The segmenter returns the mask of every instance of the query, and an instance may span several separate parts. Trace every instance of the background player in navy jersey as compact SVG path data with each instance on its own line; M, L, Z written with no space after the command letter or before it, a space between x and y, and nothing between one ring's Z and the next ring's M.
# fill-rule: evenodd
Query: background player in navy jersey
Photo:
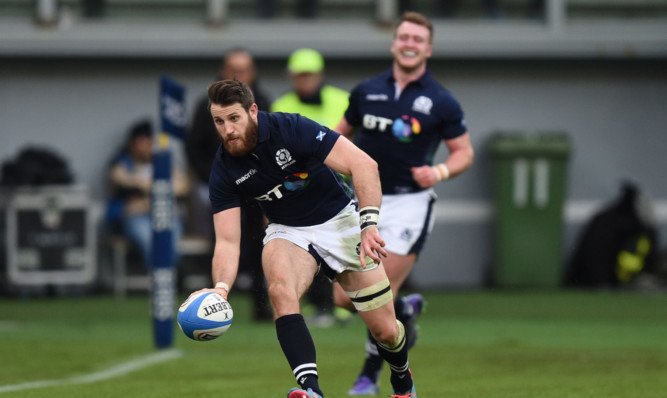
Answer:
M288 392L287 398L316 398L325 396L319 387L315 347L299 307L299 301L310 285L318 270L335 279L347 295L377 341L377 350L392 369L391 381L395 398L417 398L408 361L405 328L395 317L392 291L380 257L387 254L377 226L382 195L376 162L349 141L333 131L297 114L259 112L249 88L238 80L224 80L209 86L210 111L222 142L214 161L209 183L216 238L211 274L216 287L205 291L215 291L226 298L237 275L239 261L240 223L240 205L242 196L252 197L260 203L270 223L266 231L262 259L279 342L299 385ZM351 199L336 172L352 176L360 210Z
M395 298L396 317L406 325L409 348L416 342L417 333L415 322L423 307L423 297L418 294L398 298L398 291L410 272L433 226L433 207L436 197L432 188L439 182L454 177L469 168L473 162L473 151L460 105L452 95L434 80L427 66L427 60L432 54L433 27L429 20L419 13L405 12L396 25L391 49L394 59L392 67L378 76L365 80L353 89L347 111L335 130L351 139L356 131L355 144L378 162L383 196L382 200L383 212L379 220L379 227L386 244L388 255L383 261ZM366 359L359 377L350 391L349 395L371 395L379 393L377 383L382 363L371 333L366 346ZM442 140L450 153L444 163L433 165L433 157ZM349 298L338 288L335 295L337 305L352 309Z

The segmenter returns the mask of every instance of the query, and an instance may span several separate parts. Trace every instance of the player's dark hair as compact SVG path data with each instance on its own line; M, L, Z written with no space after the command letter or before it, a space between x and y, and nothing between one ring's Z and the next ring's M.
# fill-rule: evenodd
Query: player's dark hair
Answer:
M429 31L429 43L432 43L433 39L433 26L427 17L419 13L412 11L406 11L397 22L394 27L394 36L396 35L396 31L399 26L404 22L409 22L426 27Z
M210 85L208 89L208 96L209 100L208 107L209 113L212 104L223 106L228 106L239 103L247 112L254 103L254 96L250 88L244 83L238 80L234 79L232 80L221 80Z

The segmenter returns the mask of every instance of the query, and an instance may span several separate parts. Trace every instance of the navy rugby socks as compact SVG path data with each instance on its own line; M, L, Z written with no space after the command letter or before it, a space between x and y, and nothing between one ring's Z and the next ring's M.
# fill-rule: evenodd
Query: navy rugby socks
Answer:
M315 346L304 319L301 314L290 314L277 319L275 323L278 340L299 385L305 390L309 388L323 397L324 395L319 386L316 361L316 351Z

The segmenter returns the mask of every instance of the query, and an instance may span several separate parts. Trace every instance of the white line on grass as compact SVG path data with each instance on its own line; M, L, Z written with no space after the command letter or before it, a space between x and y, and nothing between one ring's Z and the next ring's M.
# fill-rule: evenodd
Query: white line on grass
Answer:
M171 349L169 350L161 351L133 360L123 363L102 371L85 375L62 379L35 381L12 385L0 386L0 393L55 386L90 383L106 380L121 376L155 364L179 358L184 354L179 350Z

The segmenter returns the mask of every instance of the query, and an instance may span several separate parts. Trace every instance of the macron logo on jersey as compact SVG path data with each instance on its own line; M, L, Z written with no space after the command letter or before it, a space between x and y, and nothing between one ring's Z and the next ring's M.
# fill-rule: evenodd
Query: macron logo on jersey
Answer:
M388 95L384 94L367 94L366 96L366 100L371 101L386 101L389 99Z
M251 169L244 175L235 181L236 185L239 185L250 178L253 175L257 173L257 170L253 168L254 169Z
M324 131L320 131L316 137L317 140L319 141L323 141L324 138L326 134Z

